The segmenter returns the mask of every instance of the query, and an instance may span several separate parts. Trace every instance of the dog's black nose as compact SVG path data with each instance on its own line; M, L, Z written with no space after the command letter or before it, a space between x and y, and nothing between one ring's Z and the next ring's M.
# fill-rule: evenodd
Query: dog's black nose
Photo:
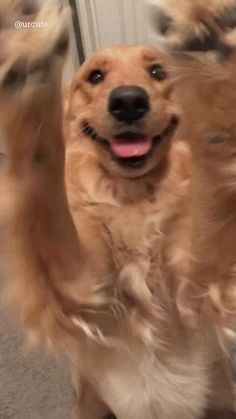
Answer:
M136 121L144 117L149 110L150 109L148 96L145 90L140 87L136 86L122 86L113 90L110 96L109 103L109 112L119 121L125 122L131 124Z

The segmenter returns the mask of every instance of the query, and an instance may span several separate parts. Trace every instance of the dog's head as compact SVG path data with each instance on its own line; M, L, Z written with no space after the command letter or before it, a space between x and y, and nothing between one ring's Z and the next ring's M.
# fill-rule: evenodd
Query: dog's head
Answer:
M177 125L177 111L172 100L172 82L169 77L166 67L166 57L150 47L142 46L118 46L108 48L91 56L80 69L72 84L69 108L69 113L74 125L74 130L78 141L85 143L89 150L92 146L101 165L111 172L127 177L136 177L147 173L161 162L168 149L168 145Z

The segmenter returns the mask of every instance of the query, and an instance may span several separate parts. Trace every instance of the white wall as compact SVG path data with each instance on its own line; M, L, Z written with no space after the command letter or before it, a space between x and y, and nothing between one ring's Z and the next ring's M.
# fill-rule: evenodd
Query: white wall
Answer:
M103 47L114 44L154 43L153 38L152 30L149 23L147 5L147 0L77 0L77 5L79 12L84 45L86 55Z

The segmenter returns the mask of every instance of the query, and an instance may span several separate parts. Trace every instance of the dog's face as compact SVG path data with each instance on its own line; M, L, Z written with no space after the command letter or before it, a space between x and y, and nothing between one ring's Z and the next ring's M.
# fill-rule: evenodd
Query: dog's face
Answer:
M172 88L172 82L169 77L166 67L166 58L154 49L144 46L126 46L108 48L91 56L82 67L73 82L70 106L70 112L75 122L76 130L78 134L78 141L86 141L89 148L93 147L102 166L114 173L127 177L136 177L145 174L159 164L168 149L168 145L177 125L177 112L171 98Z

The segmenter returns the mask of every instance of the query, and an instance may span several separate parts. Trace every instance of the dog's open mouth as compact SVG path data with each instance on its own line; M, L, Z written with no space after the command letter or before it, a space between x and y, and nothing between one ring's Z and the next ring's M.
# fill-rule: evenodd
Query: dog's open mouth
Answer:
M176 116L172 116L168 125L159 135L153 137L147 136L144 134L137 134L129 132L112 137L109 141L99 136L90 124L86 122L83 126L83 132L93 140L97 142L111 152L113 159L119 164L128 168L137 168L143 166L152 155L155 148L159 145L166 139L171 137L175 131L178 124L178 119Z
M111 150L116 157L127 159L125 158L141 157L149 153L152 148L153 144L152 138L140 134L127 133L120 135L116 136L111 139L110 144Z

